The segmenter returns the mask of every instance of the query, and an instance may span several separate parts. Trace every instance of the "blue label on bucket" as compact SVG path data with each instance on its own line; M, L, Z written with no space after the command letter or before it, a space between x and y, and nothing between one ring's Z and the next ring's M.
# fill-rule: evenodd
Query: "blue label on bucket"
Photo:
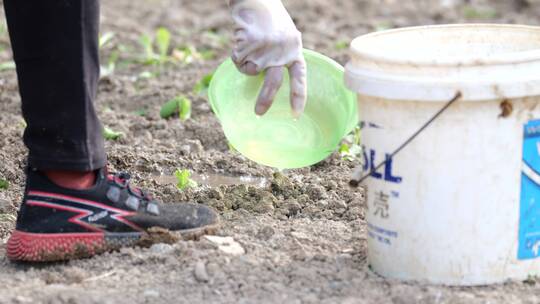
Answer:
M518 259L523 260L537 258L540 254L540 120L535 120L527 123L524 128L523 155L522 161L521 184L520 212L519 229L519 236Z

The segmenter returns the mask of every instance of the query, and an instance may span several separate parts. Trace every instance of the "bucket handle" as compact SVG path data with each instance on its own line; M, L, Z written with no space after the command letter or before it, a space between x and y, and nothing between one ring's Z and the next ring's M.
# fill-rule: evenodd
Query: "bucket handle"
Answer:
M373 168L366 174L362 177L362 166L358 166L354 171L351 179L348 184L353 187L358 187L361 183L384 165L385 165L388 160L393 159L395 155L396 155L409 144L421 133L429 126L443 113L454 103L460 99L461 99L462 95L461 91L457 91L454 97L450 100L436 113L423 125L411 136L404 142L383 161Z

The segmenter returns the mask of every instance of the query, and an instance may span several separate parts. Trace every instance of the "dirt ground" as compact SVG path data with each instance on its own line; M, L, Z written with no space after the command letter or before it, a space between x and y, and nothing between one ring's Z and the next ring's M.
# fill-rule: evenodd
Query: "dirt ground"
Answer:
M159 244L147 249L126 249L89 259L46 265L24 265L10 263L4 256L4 249L22 194L26 151L21 140L24 124L20 114L20 103L14 69L0 68L0 177L10 182L7 190L0 190L0 303L193 303L208 302L243 303L540 303L540 281L512 282L488 287L454 288L401 283L384 279L371 272L366 261L366 225L364 221L364 197L362 189L352 190L346 185L354 164L336 154L313 167L276 174L272 169L255 164L229 149L224 135L205 98L193 93L192 87L204 75L212 71L229 53L230 21L224 0L189 1L185 0L116 0L102 2L102 32L114 32L114 38L101 50L104 63L117 50L120 54L114 73L101 79L96 107L105 125L124 134L119 140L106 142L111 170L130 170L139 185L151 190L165 202L193 201L215 207L223 218L223 227L218 235L232 237L245 251L235 255L225 253L209 240L181 241L173 245ZM285 3L304 35L305 46L326 54L345 64L348 52L341 45L358 35L384 28L437 23L487 21L540 24L540 3L525 8L510 1L412 0L290 0ZM152 34L161 25L173 33L172 46L180 48L189 45L215 51L215 59L193 61L188 64L167 64L162 68L133 62L143 51L138 41L142 34ZM264 178L260 184L204 185L182 192L156 176L171 174L177 168L186 168L198 174L220 174L230 176L250 176ZM169 99L182 93L193 100L192 118L184 123L177 119L165 120L159 117L160 106ZM0 29L0 63L11 60L8 39L3 20Z

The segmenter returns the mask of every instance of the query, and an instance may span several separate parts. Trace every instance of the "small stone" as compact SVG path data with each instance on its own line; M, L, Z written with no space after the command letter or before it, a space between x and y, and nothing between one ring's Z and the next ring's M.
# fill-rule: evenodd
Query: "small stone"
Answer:
M81 268L77 267L70 267L72 268L65 269L63 272L63 276L65 280L68 284L75 284L80 283L85 279L87 278L87 271Z
M329 180L325 182L325 187L329 190L334 190L338 188L338 184L334 181L333 180Z
M194 273L194 275L195 279L199 282L204 282L204 283L209 281L209 277L207 272L205 263L201 261L200 261L195 264Z
M262 198L259 202L255 203L252 207L253 212L260 214L264 214L271 213L274 211L273 199L274 201L273 195L271 198L265 197L267 198Z
M14 299L14 303L34 303L34 300L32 298L21 296L16 296Z
M262 227L258 232L256 236L260 239L265 240L265 241L270 239L275 233L274 229L273 228L269 226L264 226L266 227Z
M297 202L301 205L299 206L304 206L304 207L310 204L310 199L308 195L306 194L302 194L296 198Z
M340 254L335 257L335 261L337 269L340 271L344 269L348 269L352 260L352 255L348 254Z
M208 193L209 198L217 199L218 200L222 200L224 197L223 193L218 189L212 188L211 188Z
M273 191L279 192L283 191L287 188L292 186L292 184L288 178L280 172L277 172L273 174L273 179L271 183L271 187Z
M330 204L330 206L331 208L336 210L343 209L347 209L347 205L344 201L340 200L333 200Z
M179 151L180 151L182 155L187 155L191 153L191 147L188 145L182 145L181 147L180 145Z
M319 185L310 185L309 187L308 185L307 191L306 191L309 197L310 198L315 201L318 201L327 197L326 190L325 188Z
M318 261L324 262L328 260L328 257L325 255L320 253L316 253L313 257L313 260Z
M290 235L296 239L296 240L304 242L309 243L312 241L307 234L299 231L293 231L289 234L292 234Z
M156 298L160 296L160 293L157 291L153 289L148 289L143 292L143 296L147 297L151 297Z
M289 216L293 216L297 214L302 208L300 204L294 199L289 199L291 200L288 200L284 203L283 208L287 210L286 213Z
M227 254L236 255L241 255L245 254L245 249L237 242L231 237L223 237L207 235L203 237L211 243L217 246L219 250Z
M159 244L155 244L150 247L150 252L158 254L169 254L173 252L174 251L174 247L172 245L160 243Z
M303 209L303 213L320 219L322 211L319 207L311 205Z
M346 213L345 216L347 220L355 220L363 217L362 216L363 209L359 207L352 207L354 208L350 208Z
M0 213L9 213L11 208L11 204L10 202L6 200L0 199Z
M326 200L321 200L317 202L317 207L323 210L327 208L328 208L329 204Z
M200 153L204 151L204 147L203 146L199 140L186 140L185 142L187 147L188 153Z
M270 184L272 192L273 193L278 196L282 196L286 198L289 197L295 197L300 194L298 190L290 179L281 173L279 172L274 173L274 174Z
M204 151L204 147L203 146L199 140L188 140L184 142L187 144L182 145L179 147L179 151L184 155L192 154L192 153L196 154L200 153Z
M324 210L320 215L321 218L332 219L335 217L335 212L331 210Z

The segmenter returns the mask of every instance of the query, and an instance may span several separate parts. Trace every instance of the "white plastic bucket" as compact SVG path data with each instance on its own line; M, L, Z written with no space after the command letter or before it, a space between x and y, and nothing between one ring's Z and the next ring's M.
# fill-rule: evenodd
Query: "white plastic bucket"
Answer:
M460 91L463 97L451 106L410 144L365 181L368 191L366 219L368 223L368 259L373 270L385 277L450 285L483 285L540 274L540 150L540 27L510 25L466 24L407 28L374 33L359 37L351 43L351 60L346 68L346 85L358 94L360 116L364 124L362 139L364 147L364 174L381 162Z

